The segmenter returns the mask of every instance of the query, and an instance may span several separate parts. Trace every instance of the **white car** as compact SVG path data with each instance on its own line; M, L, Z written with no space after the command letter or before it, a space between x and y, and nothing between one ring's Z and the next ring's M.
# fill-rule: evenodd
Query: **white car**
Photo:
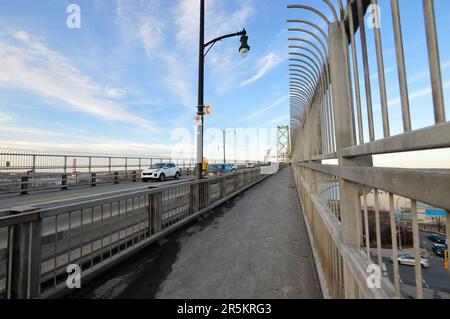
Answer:
M401 265L415 266L415 257L411 255L405 254L401 254L403 255L398 255L398 263ZM423 268L429 268L429 260L421 257L420 259L420 263ZM393 259L391 256L391 261L393 261Z
M171 163L160 163L152 165L150 168L144 170L141 174L141 179L144 183L150 180L157 180L164 181L168 178L174 178L178 180L181 176L181 170L175 164Z
M255 168L255 164L253 163L247 163L246 168Z

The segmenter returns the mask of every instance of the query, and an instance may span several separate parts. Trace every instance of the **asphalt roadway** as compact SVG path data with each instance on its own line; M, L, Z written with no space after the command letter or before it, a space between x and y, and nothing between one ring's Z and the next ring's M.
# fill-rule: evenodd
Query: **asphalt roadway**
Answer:
M450 292L450 274L448 270L444 269L443 264L443 258L436 256L432 251L432 242L426 237L430 234L424 232L420 232L420 247L426 249L429 255L428 259L431 267L425 269L422 268L423 285L424 289L432 290L437 297L442 292L447 296ZM415 287L415 269L413 266L399 265L401 284L413 287ZM393 266L391 261L387 258L383 258L384 262L385 262L390 279L393 281ZM399 252L400 255L403 252Z
M178 298L184 299L253 298L257 299L272 298L322 298L312 252L291 169L286 168L277 173L214 210L199 220L189 224L168 236L165 241L148 247L100 275L93 282L82 285L82 289L71 294L68 299L123 298L127 299Z
M191 175L183 175L180 180L176 180L170 179L164 182L152 181L145 183L139 180L136 182L123 182L119 184L102 184L95 187L85 186L74 187L64 191L52 191L32 192L27 195L20 195L16 194L12 195L4 195L0 196L0 210L10 209L14 207L33 206L44 208L47 206L53 205L59 202L63 202L69 204L81 199L97 198L106 195L111 195L115 193L121 193L130 192L138 190L144 190L150 187L158 187L167 186L176 183L184 182L195 179L195 176Z

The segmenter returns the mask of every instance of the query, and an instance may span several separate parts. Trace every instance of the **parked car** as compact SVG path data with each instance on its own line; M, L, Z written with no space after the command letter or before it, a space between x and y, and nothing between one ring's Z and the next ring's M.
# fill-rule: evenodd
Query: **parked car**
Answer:
M411 255L407 254L401 254L403 255L398 255L398 257L397 259L399 264L402 265L415 266L415 257ZM429 268L429 260L422 257L420 257L420 263L423 268ZM393 259L391 256L391 260L393 263Z
M150 180L157 180L164 181L168 178L172 178L179 179L181 176L181 169L177 167L175 163L160 163L152 165L149 169L144 170L141 174L141 179L144 183Z
M436 255L440 257L444 257L446 249L447 249L446 245L434 243L432 246L432 250Z
M433 233L428 236L428 239L435 243L441 244L445 244L447 239L446 236L441 235L436 233Z
M247 163L246 167L249 168L254 168L255 167L255 163Z

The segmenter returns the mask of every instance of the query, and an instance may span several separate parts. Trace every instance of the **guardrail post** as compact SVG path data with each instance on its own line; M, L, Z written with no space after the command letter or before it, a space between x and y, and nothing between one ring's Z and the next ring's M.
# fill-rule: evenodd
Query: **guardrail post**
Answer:
M210 186L209 182L206 181L200 184L199 185L199 206L200 204L199 210L205 209L205 208L209 206L209 186Z
M227 177L223 177L220 181L220 198L224 198L226 194L226 187Z
M92 173L91 176L91 186L94 187L96 186L96 173Z
M190 186L190 204L191 214L194 214L198 212L199 210L199 185L197 184Z
M153 235L161 231L162 229L162 193L151 194L150 199L151 217L149 225L150 225L150 234Z
M13 226L10 231L12 232L12 246L7 249L12 252L11 258L11 268L6 271L11 279L8 283L8 289L11 292L10 299L28 299L38 297L40 293L41 256L41 234L42 230L41 221L37 212L38 208L26 208L10 212L13 214L20 214L36 212L36 221L20 223Z
M64 190L67 190L67 174L62 174L62 178L61 180L62 188L60 189Z
M350 98L347 93L350 89L350 80L348 77L348 68L343 39L343 35L339 23L331 23L329 26L330 68L332 91L337 154L340 166L373 166L372 156L348 159L341 156L341 149L355 145L353 117ZM339 195L341 213L342 235L342 239L345 244L355 249L359 249L362 238L361 225L361 218L360 195L361 187L357 184L341 179L339 182L340 186ZM352 284L354 281L346 263L344 261L344 289L346 297L351 298L355 295L355 286Z
M239 188L239 174L235 174L233 177L234 181L234 191L237 192Z
M131 181L136 182L137 180L137 172L135 171L133 171L133 180Z
M28 193L29 177L30 176L22 176L21 181L21 195L27 195Z
M119 184L119 172L114 172L114 184Z

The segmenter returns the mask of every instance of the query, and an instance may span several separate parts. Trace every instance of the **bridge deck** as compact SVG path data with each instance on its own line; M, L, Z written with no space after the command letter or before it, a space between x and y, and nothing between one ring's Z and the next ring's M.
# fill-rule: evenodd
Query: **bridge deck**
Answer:
M258 298L321 298L321 294L306 228L297 196L291 168L288 167L215 211L203 221L175 234L151 256L144 251L138 259L132 260L120 269L106 274L105 278L77 297L94 298Z

